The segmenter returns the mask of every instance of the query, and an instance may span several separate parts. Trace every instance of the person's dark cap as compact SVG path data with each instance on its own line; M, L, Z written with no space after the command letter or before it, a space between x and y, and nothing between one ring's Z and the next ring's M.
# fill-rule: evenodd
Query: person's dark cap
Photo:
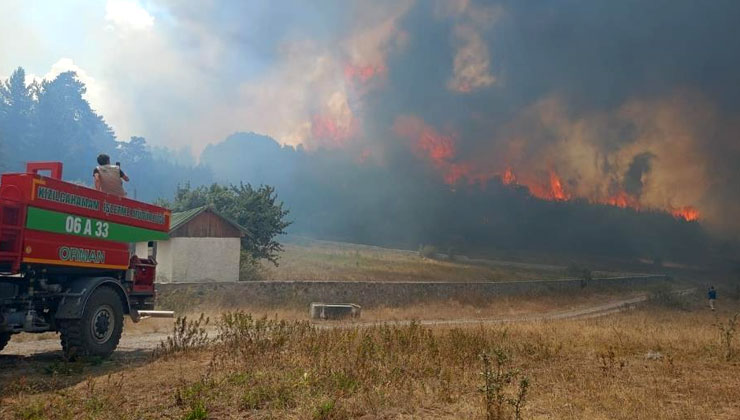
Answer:
M98 155L97 160L97 161L99 165L106 165L110 164L110 157L106 154L102 153Z

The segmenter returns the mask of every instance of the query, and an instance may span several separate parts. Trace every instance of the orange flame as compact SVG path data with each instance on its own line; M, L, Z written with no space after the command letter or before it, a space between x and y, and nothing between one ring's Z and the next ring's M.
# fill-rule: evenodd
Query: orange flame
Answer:
M546 180L543 175L525 172L518 177L510 165L502 172L483 170L472 162L457 160L456 142L458 137L454 134L441 134L418 117L403 116L396 119L393 129L397 135L412 141L412 147L416 154L429 160L439 171L445 183L452 186L464 179L470 184L479 183L485 187L486 182L496 176L500 178L502 184L508 186L522 186L527 188L533 197L550 201L568 201L574 198L574 194L570 191L556 171L552 169L548 171ZM609 205L621 208L631 208L639 211L642 207L639 198L619 189L617 193L607 197L583 197L594 203ZM675 209L666 210L678 219L689 221L698 221L701 213L691 205Z
M529 190L531 195L544 200L553 201L566 201L571 199L571 194L566 191L560 178L555 171L551 170L550 169L548 182L529 182L525 181L520 183L519 185L525 185Z
M700 216L700 212L695 208L691 206L685 206L671 211L674 217L678 219L682 219L686 221L698 221Z
M607 198L607 200L601 204L606 204L617 207L624 208L631 207L629 208L639 209L640 207L639 203L636 198L622 190L613 195Z
M350 124L342 124L338 122L332 117L324 115L314 115L311 124L311 136L315 139L319 139L328 140L332 146L341 146L345 144L347 140L355 134L356 128L355 122L351 120Z
M419 137L415 146L417 150L426 155L436 163L439 164L452 158L455 156L455 150L454 141L451 136L443 136L431 130L425 129Z
M510 167L507 167L502 177L502 183L505 185L509 185L516 184L517 180L516 176L515 175Z
M445 182L450 185L454 184L464 177L468 177L472 168L469 164L463 163L461 164L452 162L456 155L456 146L455 148L456 137L454 134L446 135L440 133L420 119L415 117L409 117L406 116L397 118L393 128L396 134L412 141L412 147L416 154L429 159L436 168L442 172L442 176Z
M346 79L350 81L357 81L362 83L366 83L372 79L385 73L385 67L381 65L376 66L370 65L357 65L347 64L344 68L344 74Z
M527 187L531 195L544 200L553 201L567 201L572 199L573 195L568 192L563 185L562 181L555 171L549 171L549 185L543 182L534 181L530 178L526 178L522 182L514 173L511 167L506 167L505 171L500 175L501 181L504 185L519 185ZM643 207L639 201L639 199L623 190L621 190L605 199L590 199L590 202L614 206L621 208L631 208L639 211ZM688 221L698 221L701 216L700 211L692 206L686 206L681 208L671 209L668 212L678 219ZM472 167L469 172L473 172Z
M564 189L560 178L554 171L550 171L550 183L551 195L554 200L561 201L565 201L570 199L572 197Z
M553 201L567 201L572 199L573 195L566 190L559 175L553 169L549 173L549 183L535 181L530 178L526 178L523 180L515 175L511 167L507 167L501 176L501 182L505 185L519 185L527 187L531 195L544 200ZM620 190L615 194L604 199L591 199L589 202L609 205L621 208L631 208L639 211L643 207L636 196L628 194L625 190ZM668 210L676 219L688 221L697 221L701 218L699 210L692 206L687 206ZM473 168L468 167L468 172L473 172Z

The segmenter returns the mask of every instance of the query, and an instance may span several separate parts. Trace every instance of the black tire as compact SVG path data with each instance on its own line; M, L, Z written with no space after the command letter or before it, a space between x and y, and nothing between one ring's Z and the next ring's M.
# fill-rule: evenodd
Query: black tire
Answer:
M11 334L7 332L2 332L4 333L0 333L0 351L2 351L6 345L7 345L10 340L11 336Z
M65 320L60 322L59 329L61 336L61 342L65 357L69 360L88 356L106 358L110 356L119 343L123 327L123 310L120 297L115 291L108 287L100 287L92 292L83 311L82 318L77 320Z

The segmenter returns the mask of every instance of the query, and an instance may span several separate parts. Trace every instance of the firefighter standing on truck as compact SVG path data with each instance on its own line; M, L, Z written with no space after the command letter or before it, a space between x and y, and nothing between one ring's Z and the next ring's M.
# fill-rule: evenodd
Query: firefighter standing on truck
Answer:
M106 154L100 154L97 158L98 166L94 169L93 173L95 188L96 190L121 197L125 197L126 193L123 187L123 181L129 182L128 176L120 169L120 165L110 165L110 157Z

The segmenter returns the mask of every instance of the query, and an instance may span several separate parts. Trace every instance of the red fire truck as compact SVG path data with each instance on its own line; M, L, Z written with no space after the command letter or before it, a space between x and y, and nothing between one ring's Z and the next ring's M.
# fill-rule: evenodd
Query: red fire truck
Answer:
M124 315L129 315L134 322L148 316L171 316L171 312L153 311L155 294L154 283L156 264L154 255L137 256L131 251L134 243L167 239L170 223L170 212L166 209L62 181L63 164L56 162L34 162L27 164L26 173L3 174L0 180L0 351L7 344L13 334L58 331L65 357L92 356L107 357L115 350L122 333Z

